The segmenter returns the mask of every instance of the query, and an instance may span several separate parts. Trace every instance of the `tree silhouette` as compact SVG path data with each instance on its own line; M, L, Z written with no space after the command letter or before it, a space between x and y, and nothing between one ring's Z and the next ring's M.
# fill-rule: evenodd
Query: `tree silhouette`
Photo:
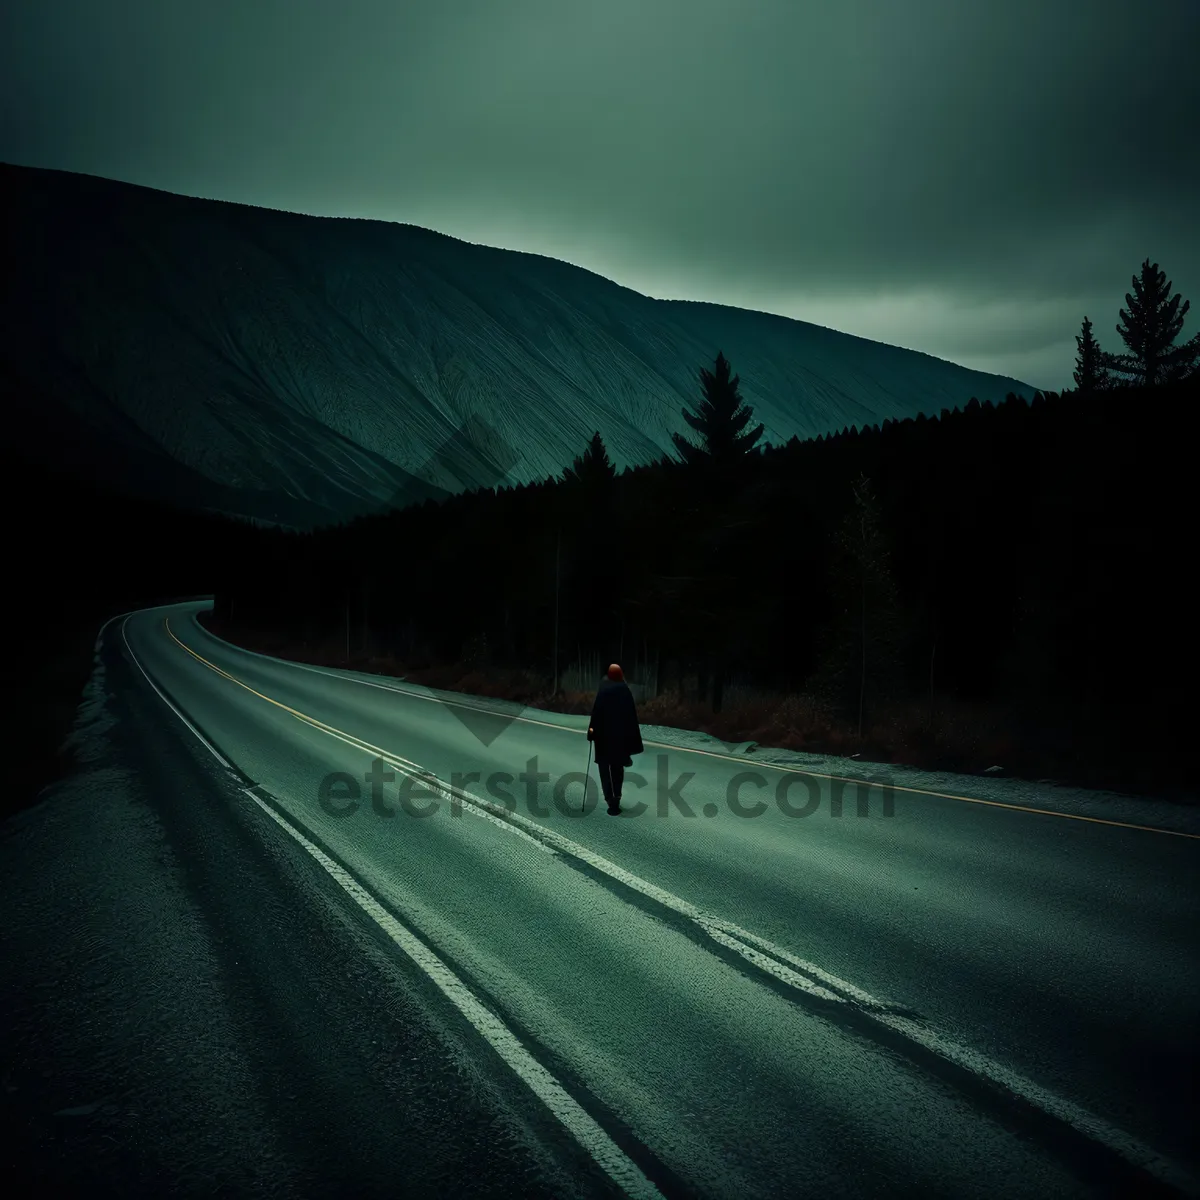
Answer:
M1111 382L1104 360L1104 353L1100 348L1093 334L1091 321L1085 315L1082 325L1081 334L1076 335L1077 351L1076 366L1073 377L1078 391L1084 393L1096 392L1110 386Z
M615 468L610 460L598 430L593 435L583 454L575 458L572 465L563 471L562 478L564 483L582 485L586 488L606 485L616 478Z
M1177 293L1168 299L1172 285L1158 267L1147 259L1143 262L1140 275L1132 277L1133 292L1124 297L1129 308L1120 310L1121 323L1115 327L1130 352L1126 354L1102 354L1103 365L1131 379L1138 386L1149 387L1185 378L1193 371L1200 354L1200 335L1178 346L1172 345L1182 329L1184 317L1191 306L1188 300L1180 307L1181 296Z
M730 377L731 366L722 353L718 352L713 372L701 367L700 375L704 396L696 411L682 409L682 414L690 426L701 435L701 445L696 445L677 432L671 435L684 463L698 463L727 464L743 457L750 452L764 431L762 423L749 432L742 432L753 416L753 410L744 404L738 390L740 376Z
M610 627L619 598L614 588L614 565L621 540L615 513L616 473L598 430L586 448L563 473L564 493L554 511L553 522L567 534L561 540L562 562L555 572L560 573L567 632L572 630L575 642L581 636L599 639Z

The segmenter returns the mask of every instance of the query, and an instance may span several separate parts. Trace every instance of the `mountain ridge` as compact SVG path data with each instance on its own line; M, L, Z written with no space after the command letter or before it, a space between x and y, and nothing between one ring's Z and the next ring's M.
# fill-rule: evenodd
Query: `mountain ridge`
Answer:
M700 400L698 371L722 349L742 379L742 393L772 443L961 406L971 397L1000 402L1009 391L1030 399L1036 389L1018 381L788 317L699 301L657 300L562 259L474 244L424 227L369 218L316 216L173 193L90 175L0 163L7 274L0 371L14 425L28 458L59 452L68 441L79 459L97 438L96 474L150 494L163 486L118 463L162 455L192 478L189 495L210 492L207 507L305 528L476 487L531 482L563 470L598 428L618 469L673 453L672 432L690 433L679 410ZM58 446L38 446L47 431L30 406L53 407Z

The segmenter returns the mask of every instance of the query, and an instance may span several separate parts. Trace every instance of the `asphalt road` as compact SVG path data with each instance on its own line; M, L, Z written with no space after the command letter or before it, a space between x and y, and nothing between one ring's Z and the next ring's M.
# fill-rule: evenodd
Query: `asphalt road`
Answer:
M89 787L18 824L0 862L25 899L11 914L2 949L24 983L11 1036L10 1110L67 1102L53 1086L69 1061L86 1134L63 1133L66 1108L27 1138L148 1192L168 1182L190 1194L504 1195L1049 1197L1200 1193L1196 1080L1200 838L912 792L857 788L730 755L647 743L625 786L626 815L606 815L593 766L588 812L580 813L588 751L581 718L456 703L412 685L270 660L221 643L195 621L196 604L140 612L108 624L102 636L103 694L94 698Z

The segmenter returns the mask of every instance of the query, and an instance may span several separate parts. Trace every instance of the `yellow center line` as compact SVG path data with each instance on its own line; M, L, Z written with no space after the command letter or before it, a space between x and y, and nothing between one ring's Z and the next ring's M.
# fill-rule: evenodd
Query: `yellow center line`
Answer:
M164 626L168 634L184 651L219 675L310 725L358 748L367 750L393 761L394 766L400 763L421 769L418 764L411 763L401 756L392 753L327 724L312 716L285 704L257 690L197 653L180 640L170 628L168 619L164 618Z
M889 783L828 774L757 760L754 765L781 772L865 786L887 787L895 791L1006 809L1018 812L1047 816L1200 840L1199 834L1089 816L1036 808L1031 806L972 797ZM223 677L311 725L339 737L350 738L373 750L379 749L260 692L200 655L180 640L169 627L169 618L164 618L164 625L170 637L188 654ZM747 766L751 760L702 749L674 746L665 743L649 742L679 752L704 755ZM564 726L548 725L557 730Z

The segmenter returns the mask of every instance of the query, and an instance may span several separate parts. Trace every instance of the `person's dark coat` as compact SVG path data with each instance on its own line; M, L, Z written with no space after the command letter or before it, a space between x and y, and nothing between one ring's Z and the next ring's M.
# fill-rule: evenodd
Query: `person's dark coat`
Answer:
M595 761L628 767L632 765L631 755L642 753L644 749L634 699L626 682L605 679L601 683L595 699L590 722L589 740L595 743Z

